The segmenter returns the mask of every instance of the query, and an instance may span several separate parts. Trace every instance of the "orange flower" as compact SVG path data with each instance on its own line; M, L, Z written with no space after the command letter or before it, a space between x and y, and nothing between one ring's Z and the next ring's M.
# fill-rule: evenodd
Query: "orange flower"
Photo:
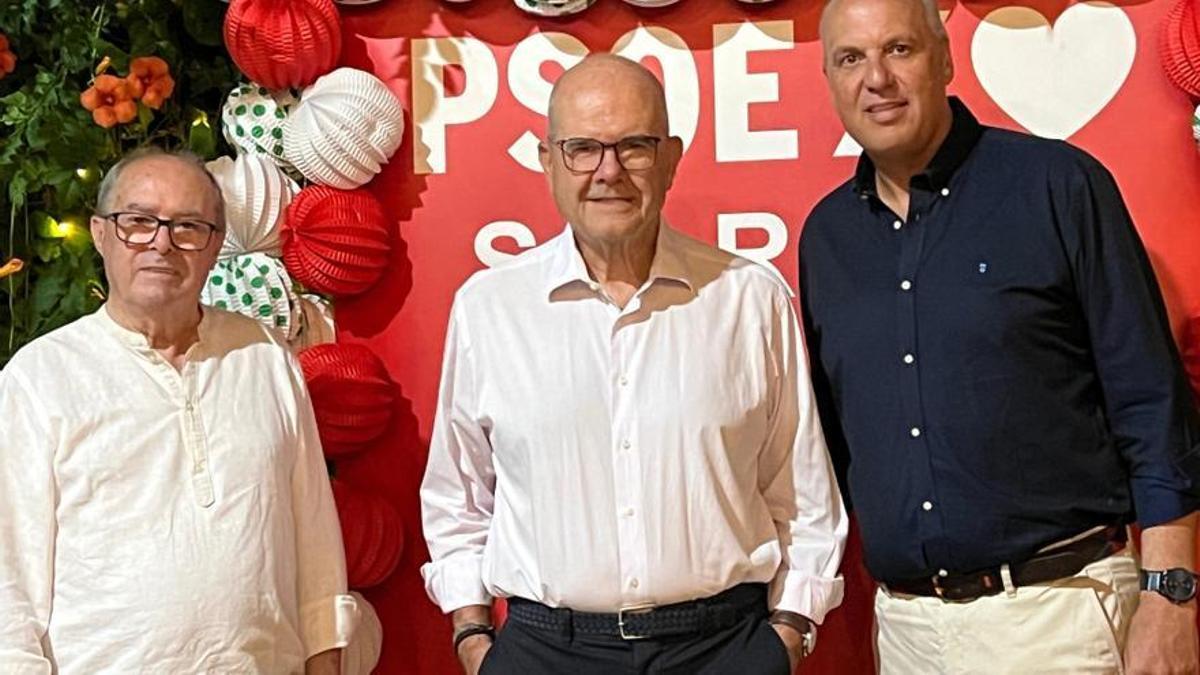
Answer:
M132 90L126 79L106 74L95 77L92 87L82 93L80 99L84 108L92 112L95 123L105 128L110 128L119 123L123 124L131 121L137 116L137 108Z
M0 79L3 79L9 73L13 72L17 60L15 55L9 48L9 44L7 38L4 34L0 34Z
M12 258L2 266L0 266L0 279L11 275L21 271L24 266L23 260Z
M126 78L135 97L140 99L147 107L157 110L173 92L175 84L173 79L170 75L169 66L163 59L154 56L134 58L130 64L130 73Z

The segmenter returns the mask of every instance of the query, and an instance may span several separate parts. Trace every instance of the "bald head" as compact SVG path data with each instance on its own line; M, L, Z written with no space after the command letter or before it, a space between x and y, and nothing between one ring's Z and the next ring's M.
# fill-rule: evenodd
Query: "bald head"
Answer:
M940 15L938 0L901 0L915 5L919 5L927 27L934 38L941 41L948 41L948 36L943 22ZM824 6L819 25L819 32L823 43L827 43L829 38L827 28L827 21L845 0L828 0Z
M645 108L649 108L654 118L654 128L649 130L664 137L669 134L667 106L663 87L653 73L638 63L616 55L600 53L587 56L578 64L567 70L556 82L551 93L548 117L549 137L556 138L562 126L564 116L572 116L574 105L564 105L565 102L591 99L606 92L625 92L627 96L622 97Z

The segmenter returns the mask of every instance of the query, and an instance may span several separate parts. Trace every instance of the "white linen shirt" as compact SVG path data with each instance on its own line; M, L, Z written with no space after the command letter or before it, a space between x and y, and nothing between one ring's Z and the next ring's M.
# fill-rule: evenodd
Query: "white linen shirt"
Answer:
M785 287L763 268L661 226L649 279L622 311L589 276L571 230L497 268L478 272L458 291L450 317L440 391L422 497L424 529L432 560L421 568L429 596L446 612L500 597L517 596L575 610L613 612L626 607L667 604L710 596L743 582L770 582L772 607L798 612L818 622L842 600L843 582L837 574L848 528L813 401L801 329Z
M251 319L205 307L198 338L180 372L150 347L143 335L121 328L103 309L40 338L17 353L0 374L0 673L301 673L307 656L348 644L356 607L347 590L340 530L309 399L298 365L276 336Z

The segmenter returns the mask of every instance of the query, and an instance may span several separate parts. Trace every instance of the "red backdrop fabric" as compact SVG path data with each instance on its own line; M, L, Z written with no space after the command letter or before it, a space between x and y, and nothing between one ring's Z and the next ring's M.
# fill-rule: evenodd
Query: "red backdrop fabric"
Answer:
M562 228L541 175L514 159L530 155L517 142L527 131L540 136L545 124L535 102L563 66L539 62L546 43L606 52L637 27L627 50L637 50L651 32L675 46L644 62L666 75L676 123L692 137L665 211L673 226L700 238L770 260L794 287L798 232L814 202L850 175L857 158L837 152L844 138L823 81L817 27L821 2L792 0L752 6L729 0L687 0L660 10L638 9L618 0L602 0L579 16L544 20L519 10L510 0L475 0L464 5L427 0L387 0L359 8L343 7L343 63L378 75L406 105L409 134L386 170L369 185L397 224L396 244L383 279L367 293L337 301L338 340L366 344L381 356L400 392L395 424L370 450L338 463L338 478L388 495L400 514L408 540L396 574L365 594L376 606L386 634L380 673L458 673L450 647L449 623L426 598L418 566L428 558L420 532L418 489L426 458L448 313L456 287L487 262L549 238ZM944 3L957 71L951 88L984 123L1016 129L1070 130L1069 140L1096 155L1114 173L1141 232L1166 297L1177 336L1200 340L1200 331L1183 329L1191 317L1200 317L1200 170L1190 128L1192 103L1170 85L1157 60L1158 23L1170 8L1167 1L1121 2L1107 14L1064 0L1018 0L1014 11L994 2ZM820 647L805 672L871 673L871 586L855 538L846 559L847 601L822 626ZM461 61L443 69L444 89L435 90L422 75L438 63ZM1072 92L1063 83L1085 80L1088 88ZM539 33L564 33L547 42ZM1105 86L1117 92L1105 102Z

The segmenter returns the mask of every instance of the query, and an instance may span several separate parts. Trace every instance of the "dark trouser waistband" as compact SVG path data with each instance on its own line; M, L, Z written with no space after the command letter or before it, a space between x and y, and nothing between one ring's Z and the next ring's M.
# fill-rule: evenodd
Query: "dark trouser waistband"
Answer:
M1024 561L1007 565L1013 587L1034 585L1073 576L1089 564L1110 556L1124 549L1127 539L1125 526L1112 526L1070 543L1043 551ZM1005 588L1002 566L972 572L885 582L885 586L890 591L919 596L934 596L949 601L962 602L1000 593Z
M745 583L733 587L708 598L654 607L639 607L627 608L615 613L580 612L564 608L553 608L537 602L517 597L509 599L509 619L531 627L558 632L571 631L580 634L616 637L627 640L693 635L704 635L732 626L750 614L767 612L767 584Z

